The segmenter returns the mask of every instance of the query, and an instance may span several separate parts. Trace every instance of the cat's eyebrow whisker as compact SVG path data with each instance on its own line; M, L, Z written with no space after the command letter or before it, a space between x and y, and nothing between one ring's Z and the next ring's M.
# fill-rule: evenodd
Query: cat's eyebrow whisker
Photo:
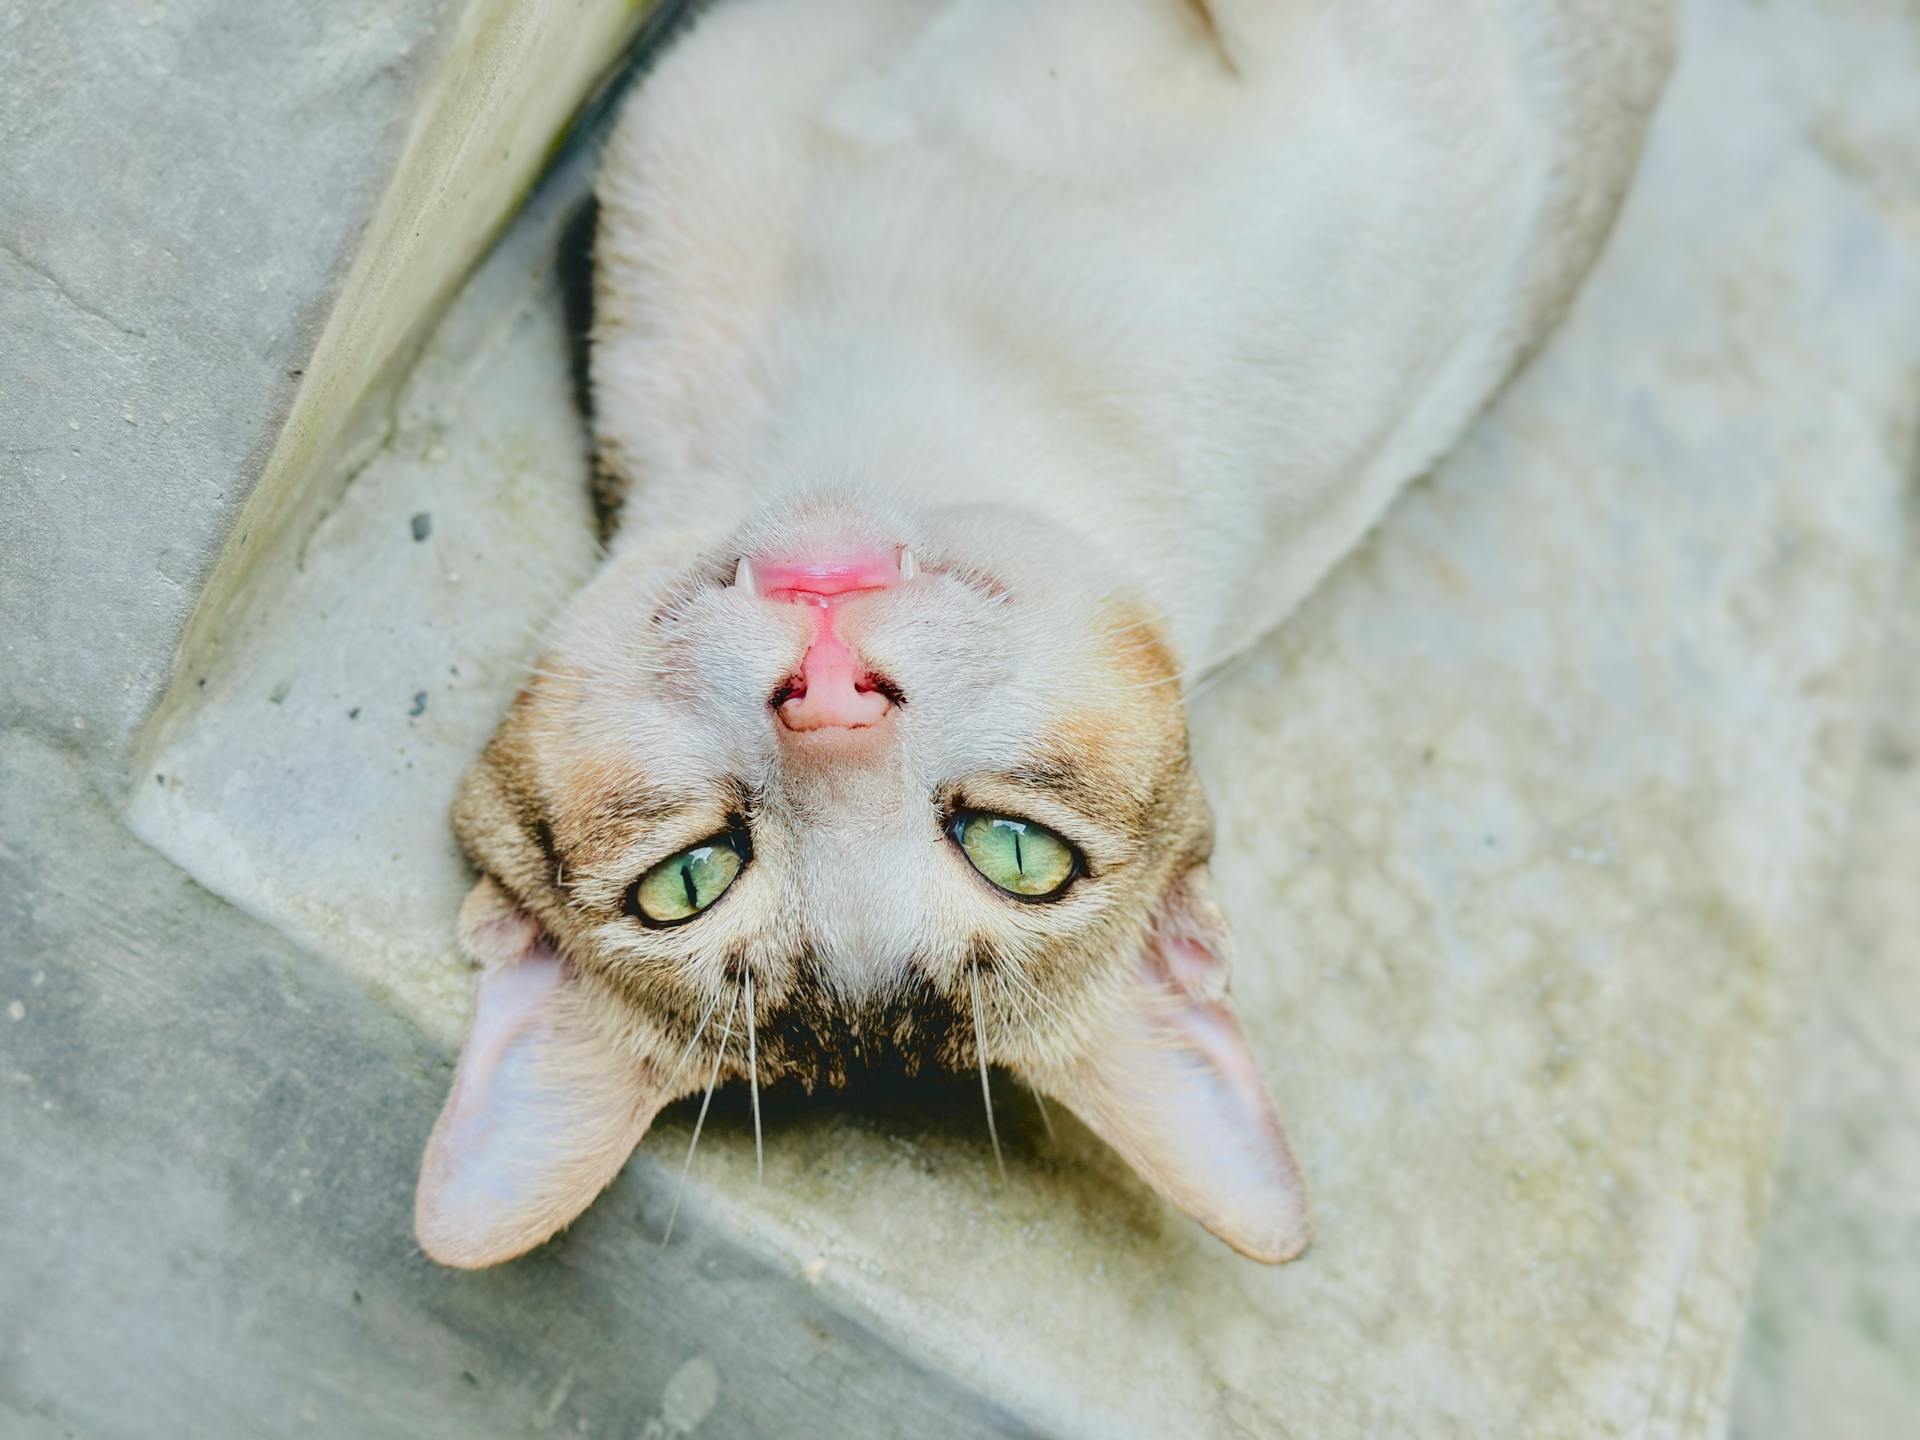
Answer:
M1010 965L996 965L993 971L994 978L1008 980L1020 988L1021 992L1051 1014L1057 1022L1065 1024L1064 1017L1031 980ZM1057 1137L1045 1099L1038 1090L1029 1085L1028 1089L1039 1108L1050 1145L1057 1145ZM1030 1013L1019 1018L1028 1040L1038 1043L1041 1038L1034 1015ZM977 965L973 973L977 978Z
M758 1093L756 1028L751 965L743 967L743 982L748 1044L751 1105L754 1130L757 1183L764 1184L764 1163L760 1106Z
M1040 1091L1029 1086L1029 1092L1036 1104L1050 1145L1057 1145L1057 1136L1044 1095Z
M672 1073L677 1076L698 1043L717 1006L723 992L716 989L714 996L689 1040L676 1061Z
M1158 623L1150 619L1142 619L1133 623L1120 626L1103 627L1098 633L1102 639L1118 639L1135 634L1153 631L1159 628Z
M1018 987L1024 996L1046 1012L1055 1022L1063 1025L1067 1024L1067 1017L1055 1002L1045 995L1033 981L1012 964L996 964L991 973L996 980L1003 980Z
M1007 1178L1003 1156L998 1138L990 1088L981 1013L978 964L969 970L976 1052L989 1134L1001 1182L1005 1185Z
M1227 659L1210 672L1200 677L1187 698L1189 703L1207 693L1244 668L1254 651L1249 649Z
M1186 685L1193 677L1183 673L1178 673L1149 681L1123 685L1099 686L1096 693L1120 694L1155 689L1170 685Z
M730 1038L732 1020L738 1005L739 993L735 992L726 1020L700 1110L698 1115L661 1243L663 1248L669 1241L684 1192L694 1154L703 1128L717 1080L718 1073Z
M1030 1005L1023 1015L1017 1002L1023 998L1029 1000L1040 998L1029 991L1024 991L1019 995L1009 996L1017 1001L1012 1008L1015 1013L1008 1017L1008 1027L1012 1027L1012 1021L1018 1020L1027 1040L1039 1048L1043 1048L1043 1036ZM1041 999L1041 1009L1051 1008ZM1058 1016L1054 1016L1054 1020L1058 1020Z

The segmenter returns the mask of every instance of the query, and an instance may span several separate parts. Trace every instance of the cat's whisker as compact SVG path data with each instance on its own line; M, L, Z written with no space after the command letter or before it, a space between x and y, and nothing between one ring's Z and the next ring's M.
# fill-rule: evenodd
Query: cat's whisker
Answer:
M988 1128L996 1164L1002 1184L1006 1183L1007 1177L992 1103L981 1014L978 965L970 968L970 984L972 996L972 1010L977 1059Z
M995 979L1004 979L1016 985L1024 996L1037 1004L1038 1008L1047 1011L1058 1023L1065 1024L1065 1018L1058 1009L1038 988L1033 982L1009 965L996 965L993 971ZM1029 1012L1018 1017L1027 1039L1038 1048L1043 1040L1035 1015ZM1039 1091L1028 1087L1041 1109L1043 1123L1051 1144L1056 1142L1055 1132L1043 1098ZM974 973L977 978L977 966Z
M1082 681L1077 688L1089 698L1096 699L1122 696L1184 683L1186 677L1179 675L1171 675L1148 681L1124 684Z
M1171 685L1183 686L1191 680L1191 676L1184 674L1174 674L1149 681L1123 685L1099 686L1094 693L1123 694L1156 689Z
M1241 652L1225 661L1209 673L1202 676L1187 697L1190 704L1245 668L1248 659L1254 652L1249 650Z
M723 1032L691 1139L661 1243L663 1248L669 1241L684 1192L694 1154L703 1128L717 1080L718 1073L730 1038L732 1019L738 1004L738 992L730 1005Z
M555 638L553 622L538 624L529 621L521 620L513 623L511 629L521 636L544 646Z
M570 661L567 669L552 672L556 678L590 682L638 674L672 674L677 667L671 665L649 666L629 657L606 663L595 663L577 658ZM527 670L537 670L564 648L556 645L543 647L540 653L532 655L520 654L513 657L511 662Z
M1030 1004L1024 1007L1015 1007L1018 1018L1027 1040L1038 1048L1043 1048L1044 1036L1034 1006ZM1013 998L1032 1000L1031 993L1024 993ZM1043 1001L1039 1008L1048 1009ZM1017 1013L1023 1009L1025 1013ZM1059 1019L1057 1015L1051 1018Z
M1029 1092L1034 1100L1050 1145L1057 1145L1057 1135L1050 1115L1050 1111L1044 1096L1039 1090L1029 1087Z
M713 998L689 1040L676 1061L671 1073L677 1076L697 1045L717 1006L723 992L717 989Z
M1013 966L995 966L994 974L996 979L1003 978L1020 989L1024 996L1046 1012L1057 1023L1065 1025L1067 1018L1060 1008L1039 989L1037 985ZM1033 1032L1029 1023L1029 1033Z
M1127 625L1104 627L1099 631L1100 638L1108 640L1118 640L1131 635L1154 632L1161 628L1159 622L1149 619L1143 619Z
M751 967L744 968L743 982L749 1057L750 1095L754 1131L757 1183L764 1183L764 1162L760 1105L758 1092L756 1022Z

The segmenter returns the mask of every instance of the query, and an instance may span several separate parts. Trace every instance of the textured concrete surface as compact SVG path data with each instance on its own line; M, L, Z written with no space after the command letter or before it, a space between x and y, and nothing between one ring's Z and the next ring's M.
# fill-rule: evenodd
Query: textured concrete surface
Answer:
M669 1250L656 1241L672 1198L671 1176L642 1174L535 1264L461 1277L427 1263L410 1239L413 1164L447 1087L444 1049L333 968L235 912L130 837L73 755L15 731L0 737L0 1311L0 1435L9 1440L264 1440L269 1437L411 1440L554 1434L620 1437L1021 1433L1020 1422L917 1364L821 1298L802 1274L750 1255L699 1217L682 1214Z
M1920 235L1910 183L1920 15L1885 0L1815 8L1700 0L1640 195L1571 325L1462 448L1290 627L1197 700L1197 747L1221 815L1218 885L1243 937L1242 1004L1317 1191L1322 1239L1305 1262L1276 1272L1242 1263L1165 1211L1083 1132L1000 1086L1010 1182L998 1185L967 1087L812 1104L770 1097L766 1187L755 1187L745 1096L719 1096L671 1246L657 1244L692 1116L676 1110L582 1224L526 1261L481 1276L436 1273L411 1249L406 1200L465 1010L450 921L466 878L444 827L450 789L518 681L542 623L591 563L582 440L570 400L553 243L585 186L585 155L561 168L464 293L354 459L353 483L240 593L249 621L189 655L127 799L67 734L127 733L140 705L99 667L143 652L148 621L75 643L140 597L87 595L96 549L62 531L57 595L103 607L34 622L84 659L8 653L14 728L0 752L0 1195L23 1222L0 1234L0 1432L44 1435L885 1433L1706 1435L1719 1431L1783 1121L1792 1044L1824 938L1896 558L1920 392ZM1877 987L1843 1011L1883 1047L1809 1090L1772 1243L1804 1259L1768 1261L1738 1406L1742 1437L1883 1433L1912 1371L1912 1133L1874 1095L1914 1079L1892 1005L1910 995L1911 949L1883 948L1897 863L1854 865L1860 947L1833 962ZM1914 808L1891 793L1853 853L1887 857ZM1826 1148L1859 1131L1871 1163Z
M1805 1075L1761 1259L1736 1392L1733 1433L1740 1440L1895 1440L1913 1433L1920 1410L1920 1071L1920 532L1914 529L1906 583L1884 669L1885 684L1874 741L1856 815L1836 927L1825 958L1822 1005L1803 1043Z
M576 106L619 51L645 9L627 0L413 0L268 7L245 0L137 0L111 9L29 0L0 10L0 440L8 524L0 528L0 643L12 682L0 694L0 719L80 747L113 772L168 686L197 608L196 651L218 645L217 615L232 623L251 608L239 590L256 555L276 556L350 471L358 441L380 431L380 393L390 370L518 201Z
M1920 1020L1920 464L1910 469L1908 556L1885 655L1873 740L1857 799L1835 918L1821 949L1819 1000L1800 1046L1801 1084L1759 1267L1735 1392L1732 1433L1739 1440L1901 1440L1914 1433L1920 1410ZM1822 150L1864 193L1882 216L1920 252L1920 9L1905 0L1858 0L1817 15L1809 6L1790 13L1776 72Z
M444 1042L458 1039L468 987L442 903L471 883L447 824L453 784L525 675L535 629L591 571L597 552L587 485L587 442L572 396L566 331L554 260L560 230L591 179L591 148L582 146L533 201L430 339L392 407L389 435L336 504L304 538L293 565L256 600L247 638L183 678L196 702L156 728L130 807L136 827L208 885L396 996Z

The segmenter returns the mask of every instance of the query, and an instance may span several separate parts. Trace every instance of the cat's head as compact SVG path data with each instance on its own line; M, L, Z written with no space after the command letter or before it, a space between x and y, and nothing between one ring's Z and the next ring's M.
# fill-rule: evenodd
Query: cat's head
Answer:
M968 1072L984 1056L1075 1111L1164 1195L1244 1253L1273 1262L1298 1254L1309 1233L1303 1185L1227 998L1230 940L1207 884L1212 821L1189 761L1180 678L1154 618L1100 562L1036 521L981 508L904 512L865 496L822 495L758 517L697 554L665 532L625 546L576 600L460 794L455 826L482 875L462 916L462 941L482 970L474 1027L423 1166L417 1217L422 1245L442 1263L483 1266L524 1251L570 1221L612 1179L661 1106L721 1079L837 1085L858 1065Z

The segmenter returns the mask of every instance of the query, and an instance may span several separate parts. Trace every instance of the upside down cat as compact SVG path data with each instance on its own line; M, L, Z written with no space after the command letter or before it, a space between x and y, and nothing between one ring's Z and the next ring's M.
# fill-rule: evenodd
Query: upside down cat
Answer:
M474 1024L420 1176L417 1231L435 1260L478 1267L522 1253L574 1218L616 1174L662 1105L724 1079L830 1085L882 1054L909 1070L1006 1067L1073 1110L1166 1198L1253 1259L1286 1261L1309 1240L1306 1190L1229 999L1230 936L1207 885L1212 820L1187 755L1185 685L1277 624L1460 432L1552 323L1603 243L1670 60L1670 5L1654 0L732 0L707 9L628 104L600 173L592 371L600 482L621 520L603 568L556 623L536 669L461 790L455 826L482 875L461 916L462 943L482 969Z

